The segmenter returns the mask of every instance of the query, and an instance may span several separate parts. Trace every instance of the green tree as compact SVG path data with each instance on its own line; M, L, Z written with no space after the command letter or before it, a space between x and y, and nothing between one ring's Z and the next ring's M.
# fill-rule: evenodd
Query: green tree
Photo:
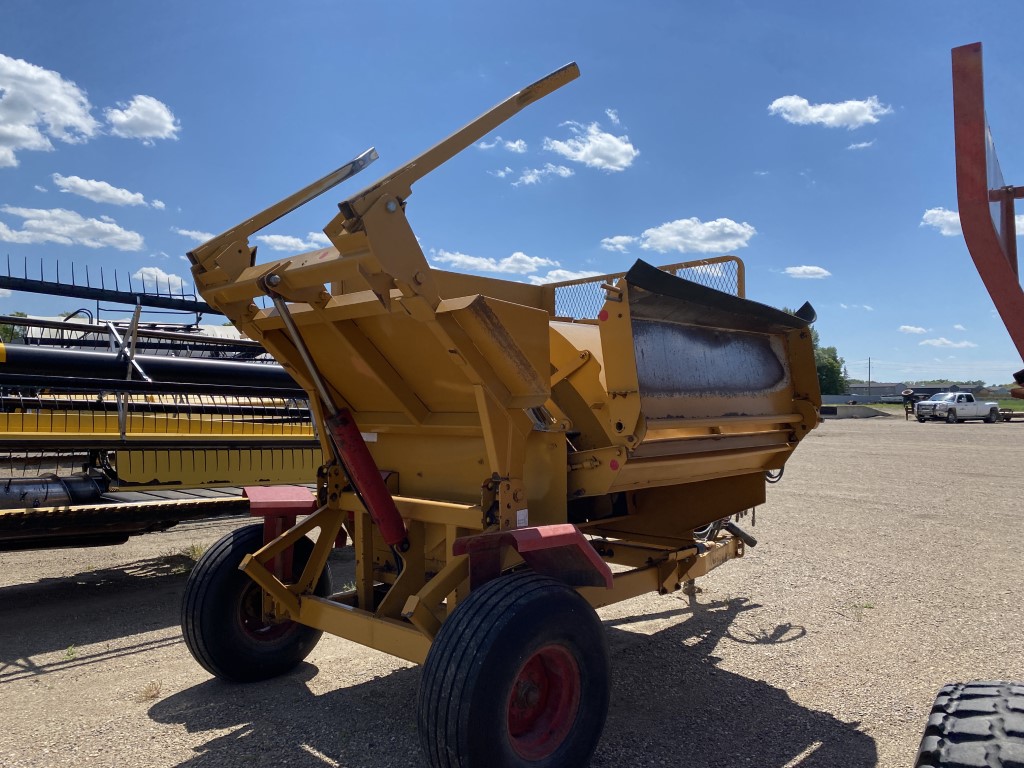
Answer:
M835 395L845 394L847 387L847 381L844 375L844 359L838 355L836 347L830 346L828 347L816 347L814 354L820 389L822 394Z
M19 326L11 324L2 324L0 327L0 341L7 343L24 338L26 331L25 326ZM16 311L10 314L14 317L27 317L27 313Z

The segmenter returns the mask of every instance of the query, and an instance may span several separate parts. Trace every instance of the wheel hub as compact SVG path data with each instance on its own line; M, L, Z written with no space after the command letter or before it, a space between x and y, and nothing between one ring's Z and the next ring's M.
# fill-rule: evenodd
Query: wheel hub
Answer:
M512 746L521 757L528 760L537 760L548 756L558 749L572 728L579 707L581 682L579 668L574 656L561 645L548 645L535 652L522 666L513 684L508 703L508 730Z

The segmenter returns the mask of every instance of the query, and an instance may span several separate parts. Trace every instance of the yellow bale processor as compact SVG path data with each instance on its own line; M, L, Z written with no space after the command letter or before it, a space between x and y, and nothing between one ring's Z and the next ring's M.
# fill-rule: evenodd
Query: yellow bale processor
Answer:
M732 256L658 269L639 261L624 274L562 284L537 286L439 271L428 266L404 213L414 182L528 105L579 75L572 64L519 92L406 165L338 205L341 212L323 229L333 247L257 265L250 235L365 167L377 155L372 151L191 252L193 275L203 297L275 356L308 392L327 464L319 471L316 498L250 488L253 510L267 515L267 525L239 529L210 548L190 575L183 611L183 632L190 651L209 672L227 680L252 681L284 673L305 658L325 631L424 665L418 700L418 722L426 761L432 766L572 766L585 764L599 739L609 702L608 650L596 608L648 592L676 591L757 543L732 519L764 502L766 473L780 470L801 439L817 425L820 397L809 328L813 309L791 314L743 299L742 266ZM327 566L329 552L346 530L355 548L355 588L334 594ZM724 275L733 295L701 284Z

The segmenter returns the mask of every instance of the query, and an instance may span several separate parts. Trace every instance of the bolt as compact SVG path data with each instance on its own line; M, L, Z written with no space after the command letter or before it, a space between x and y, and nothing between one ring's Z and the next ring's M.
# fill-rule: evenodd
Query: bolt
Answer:
M425 274L421 271L417 271L414 276L414 280L418 285L422 285L425 281Z
M266 284L271 287L277 287L281 282L281 276L276 274L272 274L266 277Z
M386 202L385 207L388 212L392 213L396 212L398 208L398 203L393 199L391 199Z

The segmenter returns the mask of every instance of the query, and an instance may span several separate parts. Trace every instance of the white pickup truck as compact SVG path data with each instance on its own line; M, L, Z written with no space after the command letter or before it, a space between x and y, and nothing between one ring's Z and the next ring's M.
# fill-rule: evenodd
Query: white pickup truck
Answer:
M972 393L956 392L936 393L927 400L919 402L915 405L915 415L920 424L932 419L941 419L950 424L969 419L982 419L988 423L994 423L1000 419L999 406L997 402L986 402L976 401Z

